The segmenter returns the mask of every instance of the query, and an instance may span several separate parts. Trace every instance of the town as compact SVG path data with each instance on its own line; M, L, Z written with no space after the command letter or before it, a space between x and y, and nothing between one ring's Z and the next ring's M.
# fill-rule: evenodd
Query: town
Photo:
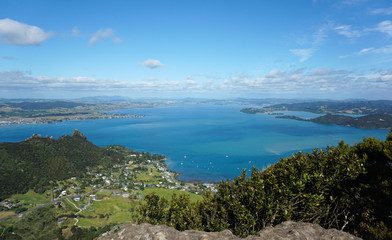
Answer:
M216 192L215 183L188 182L177 180L178 174L168 169L164 155L136 152L125 147L116 145L104 147L108 150L122 154L125 158L124 164L116 164L109 168L104 168L100 166L88 169L82 177L74 177L61 181L56 181L51 184L51 189L41 193L37 193L32 190L24 194L16 194L0 203L0 219L2 225L9 225L28 214L27 211L46 206L48 202L57 209L58 226L66 232L73 226L84 227L102 227L110 223L117 224L134 221L136 208L145 195L154 192L170 199L173 193L178 194L182 193L189 194L192 201L200 200L206 191Z

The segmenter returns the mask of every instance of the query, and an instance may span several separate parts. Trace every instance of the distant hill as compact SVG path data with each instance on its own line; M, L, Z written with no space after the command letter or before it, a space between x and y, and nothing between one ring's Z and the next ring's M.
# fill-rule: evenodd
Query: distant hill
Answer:
M20 102L10 102L2 104L13 108L19 108L23 110L44 110L56 108L74 108L80 106L87 106L90 104L85 104L67 101L24 101Z
M277 104L262 108L245 108L240 111L247 114L270 113L276 111L293 111L308 112L322 114L326 114L326 115L311 119L304 119L294 116L277 116L277 118L282 118L306 121L309 121L322 124L329 124L371 129L385 129L392 128L392 101L388 100L369 101L365 100L361 101L323 101L286 104ZM366 115L358 117L346 116L347 115Z
M32 188L38 189L48 185L50 181L61 180L80 176L86 172L86 168L101 165L106 167L113 164L122 162L122 155L108 151L95 145L87 140L85 136L75 129L71 137L67 135L61 137L57 140L50 137L42 137L38 135L34 135L30 138L18 143L0 143L0 200L1 200L12 194L19 193L23 193Z
M325 114L327 115L322 116L312 119L305 119L294 116L278 116L275 118L282 118L313 122L316 123L334 125L338 125L352 127L370 129L388 129L392 128L392 115L386 114L372 114L360 117L353 117L341 115Z
M300 111L316 113L324 114L322 113L341 114L392 114L392 100L377 100L375 101L325 101L311 102L307 102L288 104L280 104L269 106L267 109L274 111Z

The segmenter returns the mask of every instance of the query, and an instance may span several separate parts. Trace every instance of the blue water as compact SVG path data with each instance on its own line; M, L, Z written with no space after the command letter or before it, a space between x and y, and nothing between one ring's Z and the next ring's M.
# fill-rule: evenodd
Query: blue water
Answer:
M365 137L375 137L383 141L390 131L386 130L367 130L341 126L325 125L287 119L278 119L271 115L265 114L248 114L240 113L240 109L245 106L233 105L218 106L213 104L205 106L179 106L122 110L114 111L115 113L134 114L145 114L146 118L112 119L73 121L51 124L35 124L4 126L0 126L0 142L15 142L24 140L34 134L46 135L56 137L66 134L70 135L74 129L78 129L93 143L100 146L119 144L138 151L165 154L168 159L169 168L180 173L180 179L187 180L216 181L228 178L232 179L239 174L244 167L249 171L252 166L264 168L276 162L282 157L286 157L299 150L308 151L317 147L323 148L335 145L341 140L351 144L361 141ZM309 117L309 113L291 112L289 114L301 117Z

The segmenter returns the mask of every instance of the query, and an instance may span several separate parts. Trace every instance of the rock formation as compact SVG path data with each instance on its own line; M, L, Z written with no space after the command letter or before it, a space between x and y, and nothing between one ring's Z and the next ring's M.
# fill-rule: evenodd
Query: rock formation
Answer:
M134 224L125 225L118 228L112 232L100 237L99 240L118 240L122 239L133 240L209 240L241 240L241 238L234 236L228 229L220 232L205 232L193 230L189 230L181 232L171 227L163 225L153 225L145 223L140 225ZM261 231L255 236L249 236L244 240L354 240L361 239L347 233L333 229L325 229L316 224L300 222L292 222L288 221L280 224L272 228L267 228Z

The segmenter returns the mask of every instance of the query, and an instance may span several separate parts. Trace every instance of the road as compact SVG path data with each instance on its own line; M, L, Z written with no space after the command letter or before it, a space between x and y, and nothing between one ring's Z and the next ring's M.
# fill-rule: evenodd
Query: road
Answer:
M49 205L66 199L72 198L78 196L90 195L91 194L98 191L102 190L105 187L102 187L102 188L94 190L90 192L81 194L68 196L56 199L53 201L43 204L40 205L36 207L32 208L20 213L8 216L4 218L0 219L0 222L11 218L21 216L28 212L33 211L35 210Z

